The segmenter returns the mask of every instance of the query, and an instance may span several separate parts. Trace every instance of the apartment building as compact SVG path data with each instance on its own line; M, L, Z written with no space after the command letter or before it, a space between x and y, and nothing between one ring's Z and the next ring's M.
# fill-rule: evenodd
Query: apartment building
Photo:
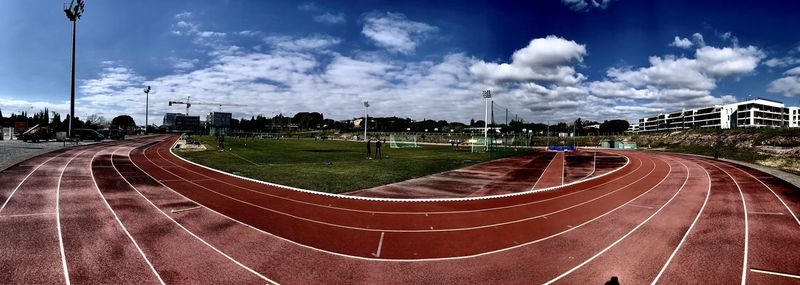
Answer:
M637 125L637 132L670 131L699 128L719 128L723 129L736 128L769 128L800 127L800 107L785 107L782 102L761 98L757 99L723 105L717 105L658 114L640 119Z

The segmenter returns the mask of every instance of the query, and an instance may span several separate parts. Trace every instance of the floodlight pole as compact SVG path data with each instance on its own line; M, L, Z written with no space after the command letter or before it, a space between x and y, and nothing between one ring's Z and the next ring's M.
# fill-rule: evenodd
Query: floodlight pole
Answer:
M73 121L75 118L74 108L75 100L75 58L76 36L76 25L78 18L79 20L84 11L84 4L83 0L77 0L77 4L71 2L69 7L65 7L64 11L69 20L73 23L72 38L71 79L70 109L70 119L68 123L68 137L72 138L74 129L73 128Z
M151 90L151 88L152 87L148 86L144 89L144 93L146 94L146 107L145 126L145 130L144 134L146 135L148 134L148 130L147 128L149 124L149 120L148 122L149 116L149 94Z
M364 101L363 104L363 105L365 108L364 128L364 140L366 143L367 139L367 135L368 117L368 109L369 105L368 101Z
M486 148L487 152L489 150L488 135L488 131L489 109L489 104L491 100L491 90L484 90L482 93L483 97L485 101L485 117L484 124L485 122L484 136Z

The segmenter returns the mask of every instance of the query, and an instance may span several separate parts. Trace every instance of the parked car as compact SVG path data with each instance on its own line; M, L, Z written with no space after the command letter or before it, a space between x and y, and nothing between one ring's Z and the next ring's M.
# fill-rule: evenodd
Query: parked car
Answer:
M123 129L101 129L103 130L99 130L99 133L103 135L105 137L111 139L124 140L126 131Z
M101 141L105 139L105 136L104 136L97 131L96 130L88 129L75 129L75 137L79 139L80 140L84 140Z

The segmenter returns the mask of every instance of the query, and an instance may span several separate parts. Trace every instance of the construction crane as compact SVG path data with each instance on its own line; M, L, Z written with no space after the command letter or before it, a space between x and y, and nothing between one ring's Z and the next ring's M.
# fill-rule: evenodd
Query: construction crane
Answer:
M206 105L217 106L219 107L219 111L222 111L222 106L246 106L248 105L238 104L223 103L209 102L191 102L190 100L190 96L187 96L187 100L185 102L181 101L169 101L169 106L172 106L174 104L179 104L186 105L186 114L188 117L189 113L189 108L193 105Z

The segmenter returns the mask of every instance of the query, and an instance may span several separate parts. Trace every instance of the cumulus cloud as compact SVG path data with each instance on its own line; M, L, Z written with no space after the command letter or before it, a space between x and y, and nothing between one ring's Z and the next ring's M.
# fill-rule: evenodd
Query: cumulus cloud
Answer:
M790 56L786 56L784 57L774 58L770 58L763 63L770 68L783 67L794 66L792 65L800 64L800 58L798 58Z
M379 46L393 52L408 54L413 52L422 40L426 38L431 34L439 30L437 27L425 23L413 21L406 18L404 14L391 12L381 13L374 12L366 15L364 19L364 25L362 30L362 34Z
M482 79L497 82L522 82L535 81L568 84L574 84L586 79L584 75L576 72L572 64L582 62L586 52L586 47L575 42L554 36L543 38L533 39L527 46L512 53L511 63L499 63L479 61L471 67L471 71Z
M313 19L317 22L331 24L339 24L347 22L343 13L334 14L329 12L327 12L322 14L314 16L313 15Z
M272 46L277 49L294 51L309 50L323 51L333 46L337 45L342 41L338 38L325 35L311 35L313 36L302 37L280 36L271 36L264 38L264 42Z
M593 96L619 101L631 100L652 110L663 111L734 102L736 98L730 95L713 95L712 91L717 88L717 81L722 78L743 76L752 74L765 56L764 52L755 46L739 47L738 43L731 47L715 47L705 45L702 34L694 33L692 42L677 36L671 45L680 47L682 45L690 47L696 46L694 58L680 57L674 55L658 56L650 56L649 66L636 68L630 67L621 67L609 68L605 79L589 83L587 86Z
M784 72L784 77L775 80L770 83L768 87L767 91L774 93L781 93L787 97L792 97L800 95L800 66L798 66Z
M759 62L766 56L760 49L753 46L749 46L745 48L733 47L718 48L709 46L706 46L696 50L695 56L699 65L709 74L715 76L723 76L740 75L750 73L757 67Z
M694 45L693 44L688 38L681 38L677 36L676 35L673 41L670 45L676 47L686 49L690 48Z
M587 11L593 8L606 9L611 0L561 0L562 3L566 5L571 9L575 11Z

